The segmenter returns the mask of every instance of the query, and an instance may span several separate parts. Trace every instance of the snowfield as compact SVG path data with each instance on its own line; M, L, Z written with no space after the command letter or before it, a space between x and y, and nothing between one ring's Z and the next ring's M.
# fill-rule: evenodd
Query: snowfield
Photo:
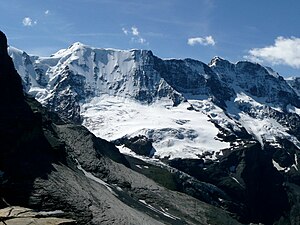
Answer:
M83 125L97 136L109 140L114 140L122 137L126 135L130 137L141 135L146 136L154 141L153 145L156 151L154 155L159 157L182 158L196 158L204 152L216 152L229 147L229 143L219 140L216 135L219 131L210 120L206 114L192 110L187 110L191 105L187 102L183 103L176 107L167 104L157 103L149 105L144 105L128 99L112 97L107 95L102 97L94 99L90 102L82 105L81 110L83 118Z

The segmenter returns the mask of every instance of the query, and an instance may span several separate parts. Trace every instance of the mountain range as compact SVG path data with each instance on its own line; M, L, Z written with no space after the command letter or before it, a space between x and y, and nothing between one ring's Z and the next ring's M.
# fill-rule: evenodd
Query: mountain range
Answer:
M76 42L68 48L61 50L49 57L30 56L25 52L9 46L8 52L21 79L23 90L26 94L25 99L19 98L28 113L25 129L30 124L37 124L30 134L37 144L29 148L30 155L20 156L19 161L28 161L49 177L30 175L30 182L18 174L11 184L23 182L28 186L23 191L28 198L21 201L26 206L42 209L66 211L67 204L73 209L66 212L66 216L76 220L81 224L131 224L237 224L241 223L288 224L299 224L299 211L300 175L298 171L300 123L299 78L286 79L268 67L246 61L233 63L216 56L208 64L192 59L161 59L148 50L120 50L95 48ZM32 154L37 155L42 154L47 168L30 158ZM5 198L19 203L21 199L8 193ZM47 154L39 153L37 146L45 145ZM4 88L6 97L10 98L9 90Z
M113 141L120 139L144 136L151 140L157 158L169 157L174 158L197 158L201 155L208 153L215 155L237 144L241 139L241 135L257 141L262 145L279 145L280 140L285 139L299 147L297 128L290 124L290 120L299 121L300 102L298 93L297 78L286 80L270 68L254 63L244 61L233 63L218 57L213 58L208 65L202 62L191 59L172 59L164 60L154 56L152 52L147 50L118 50L93 48L79 43L75 43L67 49L61 50L49 57L30 56L24 52L10 47L9 52L23 81L25 91L34 97L51 111L56 112L64 119L82 124L97 136Z

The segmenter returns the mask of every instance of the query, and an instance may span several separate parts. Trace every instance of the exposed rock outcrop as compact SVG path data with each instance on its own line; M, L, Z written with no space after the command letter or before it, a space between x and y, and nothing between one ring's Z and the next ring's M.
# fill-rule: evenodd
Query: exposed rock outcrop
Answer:
M154 154L155 150L152 144L152 143L151 139L150 139L145 136L140 135L131 138L126 136L114 141L115 144L118 145L123 145L128 148L130 149L134 152L139 155L147 156L148 157L152 157Z
M59 216L59 217L63 216L63 211L42 211L38 212L28 208L13 206L14 207L9 207L2 209L0 209L0 224L3 225L28 225L32 224L41 225L75 225L76 221L75 220L60 218L56 217Z

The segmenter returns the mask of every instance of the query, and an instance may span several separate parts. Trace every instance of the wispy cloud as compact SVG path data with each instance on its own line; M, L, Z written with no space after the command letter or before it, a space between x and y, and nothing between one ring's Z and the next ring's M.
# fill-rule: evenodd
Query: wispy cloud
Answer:
M139 36L139 33L138 28L133 26L132 28L131 26L132 34L132 35L137 36Z
M128 36L128 35L131 36L131 41L134 42L142 44L149 44L146 40L146 39L142 37L140 33L138 28L135 26L133 26L129 29L127 29L123 27L122 30L124 34Z
M288 38L280 37L276 37L274 45L269 46L261 48L255 48L248 51L249 55L243 57L245 58L252 61L261 62L259 63L267 62L275 65L277 64L286 65L299 69L300 67L300 38L292 37Z
M138 38L138 41L137 39L138 43L145 44L146 43L146 39L142 38Z
M30 17L25 17L22 21L23 25L26 26L32 26L37 24L37 21L33 21Z
M189 38L187 42L188 45L193 46L198 44L202 45L207 46L209 45L214 46L216 43L213 37L212 36L209 36L205 37L197 37Z
M122 28L123 33L126 35L130 34L129 33L129 32L126 28Z
M50 10L46 10L44 13L45 15L49 15L50 14Z

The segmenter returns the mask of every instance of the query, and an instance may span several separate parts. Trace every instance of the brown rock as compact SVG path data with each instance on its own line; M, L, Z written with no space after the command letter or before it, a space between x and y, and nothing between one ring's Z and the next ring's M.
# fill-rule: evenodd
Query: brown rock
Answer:
M38 212L28 208L18 207L19 206L14 206L12 207L8 207L0 210L0 225L54 225L72 225L77 223L75 222L77 221L68 219L53 217L56 215L60 215L64 213L62 211L44 212Z

